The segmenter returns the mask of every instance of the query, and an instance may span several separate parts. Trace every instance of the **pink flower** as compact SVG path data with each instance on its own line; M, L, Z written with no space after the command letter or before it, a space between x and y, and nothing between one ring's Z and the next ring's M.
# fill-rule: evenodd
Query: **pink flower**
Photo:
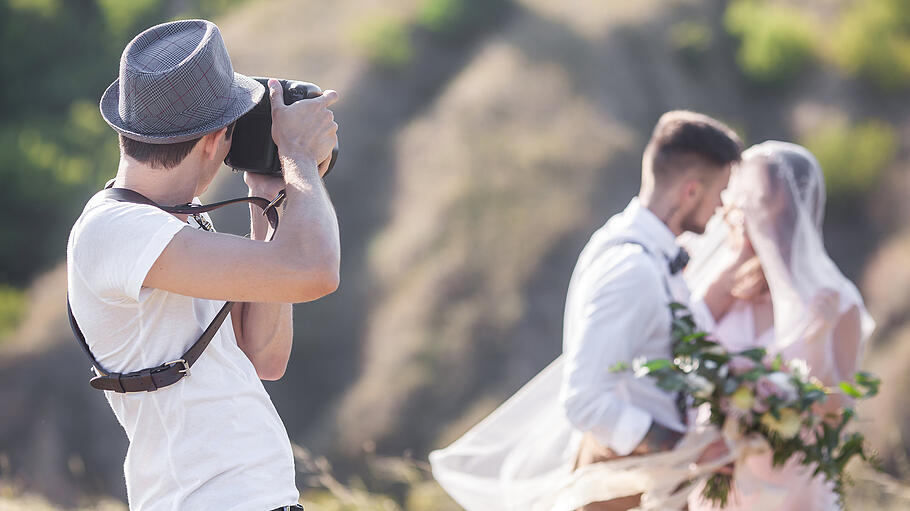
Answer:
M734 355L728 363L730 370L734 376L738 376L749 372L756 368L757 364L751 359L747 357L739 355Z
M790 380L790 376L781 372L775 372L770 374L761 376L756 383L756 394L761 400L766 400L772 396L776 396L782 400L787 401L795 400L798 396L797 390Z

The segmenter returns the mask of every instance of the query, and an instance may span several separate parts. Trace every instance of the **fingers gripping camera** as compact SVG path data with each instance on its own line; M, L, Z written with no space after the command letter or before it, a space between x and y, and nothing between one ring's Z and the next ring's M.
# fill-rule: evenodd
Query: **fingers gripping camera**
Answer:
M224 161L227 166L235 169L256 173L280 176L282 172L278 155L278 149L271 135L272 116L269 94L265 94L260 102L251 110L237 121L232 138L231 148ZM278 79L282 87L285 106L304 99L311 99L322 95L322 90L314 84L306 82ZM336 142L326 174L333 168L338 158L339 148ZM267 87L269 79L256 77L255 79Z

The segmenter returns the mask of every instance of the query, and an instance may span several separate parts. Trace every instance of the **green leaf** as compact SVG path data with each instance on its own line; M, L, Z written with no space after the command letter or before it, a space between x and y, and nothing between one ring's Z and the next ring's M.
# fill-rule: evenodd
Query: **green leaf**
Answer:
M857 398L862 398L864 394L849 382L841 381L838 386L841 390L846 394L852 397Z
M609 372L614 373L629 371L630 368L628 363L624 361L620 361L615 364L609 368Z
M686 343L707 338L709 334L706 332L694 332L696 333L689 334L679 340L682 342L686 342Z
M762 367L758 367L746 373L741 376L744 380L751 381L757 381L762 375L766 374L766 370Z
M857 384L866 388L866 392L864 393L863 398L868 398L874 396L878 393L881 383L881 379L871 373L860 371L855 374L854 379Z
M778 355L776 355L771 365L771 369L774 371L781 371L784 365L783 358L779 353Z
M751 359L756 362L761 363L764 358L767 354L766 350L763 348L753 348L751 349L745 350L738 353L737 354Z
M641 366L646 369L650 372L655 372L667 368L671 367L673 365L671 361L666 359L658 359L647 362Z

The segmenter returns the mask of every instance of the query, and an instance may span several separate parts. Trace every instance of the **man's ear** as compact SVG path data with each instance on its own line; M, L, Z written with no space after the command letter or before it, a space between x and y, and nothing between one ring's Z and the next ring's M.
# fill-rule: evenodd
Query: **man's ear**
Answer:
M215 159L217 155L220 143L224 139L227 127L223 127L217 131L206 135L201 139L199 143L201 146L204 159Z
M684 201L697 201L701 196L704 190L704 184L698 179L694 177L687 179L682 189Z

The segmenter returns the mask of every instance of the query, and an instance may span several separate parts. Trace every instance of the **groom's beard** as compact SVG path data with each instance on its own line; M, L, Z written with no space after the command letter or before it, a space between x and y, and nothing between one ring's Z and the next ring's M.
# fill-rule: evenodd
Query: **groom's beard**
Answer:
M697 218L698 208L694 208L686 214L681 221L680 226L683 232L691 232L698 235L704 234L706 227L706 222L704 223L699 222Z

